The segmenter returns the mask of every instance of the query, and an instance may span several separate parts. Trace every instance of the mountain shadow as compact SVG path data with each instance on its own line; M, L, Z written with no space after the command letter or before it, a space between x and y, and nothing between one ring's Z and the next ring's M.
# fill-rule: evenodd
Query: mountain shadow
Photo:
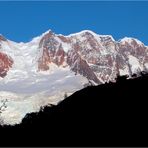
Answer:
M0 145L7 146L148 146L147 141L147 105L148 99L147 95L148 91L148 74L142 74L142 76L137 78L131 79L126 79L126 77L118 77L116 83L107 83L103 85L95 86L90 86L73 94L73 95L67 98L56 106L46 107L38 113L27 114L20 125L12 126L14 127L9 126L1 127L0 131L1 135L0 140Z

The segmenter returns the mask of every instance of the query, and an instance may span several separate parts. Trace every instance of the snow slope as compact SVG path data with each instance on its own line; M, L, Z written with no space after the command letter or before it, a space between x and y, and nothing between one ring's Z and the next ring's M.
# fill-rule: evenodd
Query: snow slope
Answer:
M68 69L58 68L51 73L41 73L31 74L27 77L19 77L19 73L15 78L13 76L9 82L5 77L2 81L1 79L0 88L0 101L8 99L8 102L6 103L7 107L1 114L1 116L0 116L5 124L13 124L20 123L22 119L27 113L39 111L40 107L43 106L50 104L57 104L60 100L64 99L65 94L69 95L80 89L82 89L87 82L88 84L88 80L80 75L76 75L67 68Z

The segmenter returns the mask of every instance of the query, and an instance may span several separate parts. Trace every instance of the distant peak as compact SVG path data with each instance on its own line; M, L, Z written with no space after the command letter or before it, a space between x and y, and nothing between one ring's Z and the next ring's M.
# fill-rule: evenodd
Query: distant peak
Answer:
M143 45L143 43L139 40L135 38L131 37L125 37L121 39L120 38L119 42L124 43L126 42L131 43L132 41L136 41L138 43L136 44Z
M54 34L52 30L50 29L40 35L33 38L32 39L30 42L33 43L39 42L43 37L49 34Z
M90 30L82 30L82 31L75 33L70 34L65 37L69 37L83 34L88 33L92 34L93 35L98 35L96 33Z
M99 38L97 37L102 38L109 38L113 41L115 41L113 37L110 35L102 35L98 34L93 31L89 30L82 30L82 31L75 33L70 34L64 37L69 37L82 35L85 34L89 34L94 35L92 36Z
M47 32L42 33L42 37L43 36L50 33L50 34L54 34L52 30L50 29L46 31Z
M0 36L0 41L7 41L7 40L1 33Z

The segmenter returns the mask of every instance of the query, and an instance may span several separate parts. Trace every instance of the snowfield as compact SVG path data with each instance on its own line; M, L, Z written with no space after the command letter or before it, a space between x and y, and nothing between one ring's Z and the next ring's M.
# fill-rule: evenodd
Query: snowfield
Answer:
M6 100L7 98L6 106L0 115L0 117L6 125L7 124L11 124L11 125L20 123L25 115L28 113L35 112L39 111L41 106L44 106L52 104L56 104L60 101L64 99L65 93L68 96L73 93L85 87L83 86L88 83L88 80L80 75L76 75L68 69L58 68L58 69L53 72L54 73L49 73L47 72L43 74L44 73L33 74L23 78L18 75L15 77L10 79L10 81L7 80L7 77L2 80L1 79L0 88L0 102L1 102L0 106L2 106L2 100Z

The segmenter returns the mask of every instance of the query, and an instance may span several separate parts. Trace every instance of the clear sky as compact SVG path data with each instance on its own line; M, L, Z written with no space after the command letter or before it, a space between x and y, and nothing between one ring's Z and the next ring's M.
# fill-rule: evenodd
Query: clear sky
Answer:
M143 42L148 46L148 1L134 1L136 2L128 1L123 2L119 1L110 1L102 2L98 1L91 2L83 1L79 2L79 1L60 2L43 1L45 2L40 1L36 2L30 1L19 1L21 2L15 1L17 2L0 2L0 33L12 40L19 42L21 41L26 42L46 31L49 29L53 30L55 33L60 34L69 35L67 34L78 32L82 30L91 30L99 34L109 34L113 36L117 40L126 36L133 37L137 38Z

